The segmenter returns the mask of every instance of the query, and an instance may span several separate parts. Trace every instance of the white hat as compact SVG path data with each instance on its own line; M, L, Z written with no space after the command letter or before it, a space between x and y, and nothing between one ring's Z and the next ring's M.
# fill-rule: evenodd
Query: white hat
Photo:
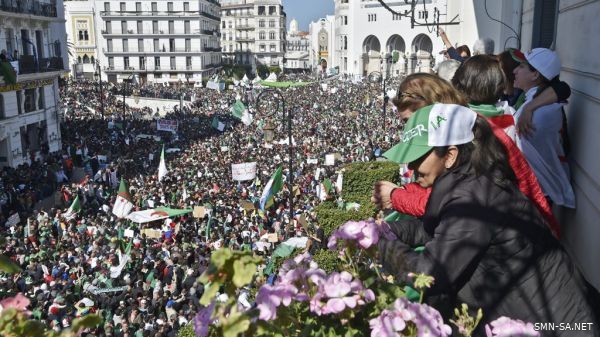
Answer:
M541 74L547 79L551 80L559 75L561 67L560 59L554 51L544 48L536 48L531 51L523 55L520 51L516 50L511 51L512 56L519 62L526 61Z

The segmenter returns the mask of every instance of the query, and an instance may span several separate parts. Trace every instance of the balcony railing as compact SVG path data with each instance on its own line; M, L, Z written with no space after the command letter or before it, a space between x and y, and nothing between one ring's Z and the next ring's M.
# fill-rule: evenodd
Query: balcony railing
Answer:
M118 17L125 17L123 16L132 17L148 16L155 17L198 17L204 15L197 11L101 11L100 14L101 17L107 17L111 16Z
M171 31L167 31L161 30L149 32L146 31L138 32L132 30L126 31L128 32L117 31L113 31L101 30L101 34L106 35L132 35L136 36L145 35L195 35L195 34L191 32ZM213 33L211 30L210 33L204 33L212 35Z
M155 50L132 50L112 49L108 50L104 48L102 48L103 53L112 54L158 54L181 53L199 53L206 52L208 48L205 48L204 51L200 50L181 48L169 49L161 50L163 49ZM220 51L220 48L212 48L216 50L210 50L213 51Z
M0 3L0 10L10 12L22 14L26 14L49 17L57 17L57 10L55 5L50 3L45 3L38 1L28 1L28 2L21 0L2 0Z
M40 58L36 60L33 56L29 55L24 55L19 58L19 74L29 74L41 72L50 72L64 70L63 59L60 57Z
M254 26L246 25L238 25L234 28L238 30L254 30L255 28Z
M204 65L201 69L197 66L193 66L189 65L184 67L169 66L165 67L157 66L148 66L140 68L130 67L122 68L118 68L118 69L113 66L105 66L103 71L115 73L124 72L122 73L143 72L151 71L158 72L201 72L209 69L216 68L221 66L221 64L216 63L214 64Z
M207 52L221 52L221 48L217 47L204 47L204 51Z
M220 21L221 18L220 17L206 11L201 11L200 13L204 16L211 19Z

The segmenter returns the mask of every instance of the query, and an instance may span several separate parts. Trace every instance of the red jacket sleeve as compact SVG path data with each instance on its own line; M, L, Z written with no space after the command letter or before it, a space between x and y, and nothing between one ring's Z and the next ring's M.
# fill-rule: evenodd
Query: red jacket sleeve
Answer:
M425 208L431 192L431 188L426 189L415 183L411 183L403 186L403 187L395 189L392 193L391 198L392 205L395 210L401 213L416 217L422 217L425 212Z

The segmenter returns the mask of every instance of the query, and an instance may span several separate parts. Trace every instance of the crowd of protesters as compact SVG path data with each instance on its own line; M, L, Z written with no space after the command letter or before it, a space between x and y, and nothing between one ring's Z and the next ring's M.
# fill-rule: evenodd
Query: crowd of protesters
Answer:
M250 250L268 259L276 244L270 239L274 235L279 242L295 237L310 237L318 234L315 208L325 197L321 185L324 179L336 180L342 164L375 160L401 140L403 124L413 111L407 107L419 101L441 101L429 98L427 89L411 91L407 82L400 85L402 78L388 78L390 88L400 88L386 118L382 114L385 94L380 83L337 78L313 82L307 77L301 78L305 85L281 90L286 109L293 114L292 140L293 156L289 159L287 129L276 97L263 95L259 104L260 83L241 82L225 91L179 85L171 86L109 84L101 95L97 83L84 81L63 83L60 95L65 108L61 130L63 149L57 154L44 153L43 159L2 173L3 193L0 200L3 222L17 212L22 220L3 229L8 239L2 253L12 258L24 269L21 273L0 279L0 290L9 293L22 292L30 299L33 315L57 330L69 327L73 319L93 312L101 315L105 322L91 334L99 336L174 336L180 327L191 322L198 309L203 287L196 279L207 266L211 251L223 247ZM506 128L513 142L517 118L542 103L528 96L526 105L517 98L522 92L513 89L512 83L498 87L482 101L468 97L463 86L464 102L478 103L481 114L508 115L515 118ZM140 224L118 218L111 212L122 180L127 184L136 211L155 208L190 209L200 205L207 214L197 217L191 213L147 224ZM141 96L185 101L171 111L132 107L122 102L121 96L133 94ZM293 185L285 184L282 192L276 195L273 206L261 209L259 199L268 180L278 167L282 167L284 183L293 176ZM256 179L240 182L232 179L231 164L257 162ZM242 101L254 120L246 124L231 115L235 101ZM166 151L167 175L159 180L158 169L162 146ZM157 119L177 121L174 132L157 130ZM35 211L35 202L54 195L53 208ZM81 212L66 218L63 213L76 199L82 204ZM564 82L549 84L561 100L565 97ZM238 303L242 309L250 307L243 289ZM544 203L559 202L556 194L545 193ZM502 96L511 97L511 104L493 105ZM511 73L525 56L516 52ZM267 138L267 125L273 126L274 139ZM293 215L289 210L289 195L294 194ZM456 62L463 62L471 56L465 52ZM336 162L326 163L325 158L333 154ZM454 86L467 85L456 80ZM329 197L337 197L333 188ZM498 70L507 65L501 61Z

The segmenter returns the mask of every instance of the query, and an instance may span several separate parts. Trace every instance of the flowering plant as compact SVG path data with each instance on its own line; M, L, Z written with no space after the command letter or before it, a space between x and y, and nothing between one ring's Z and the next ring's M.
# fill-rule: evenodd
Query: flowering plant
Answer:
M382 237L393 241L395 237L385 222L368 221L348 221L332 233L327 247L335 252L340 262L336 270L328 273L307 253L300 254L282 264L274 282L266 282L254 276L261 259L253 256L251 252L236 252L224 248L212 253L210 266L200 278L206 289L200 301L205 307L198 312L194 321L194 329L198 337L215 336L358 336L388 337L413 336L449 336L453 333L449 325L445 324L440 313L428 305L422 304L423 292L436 281L431 277L421 274L409 274L413 281L412 285L418 292L413 303L408 299L403 288L381 272L377 259L377 243ZM462 312L456 311L456 318L452 321L463 336L471 336L481 318L481 310L475 318L469 316L468 307L464 306ZM237 303L236 296L251 283L260 285L252 308L245 309ZM489 337L504 337L501 327L510 323L498 320L487 328ZM511 320L510 327L521 327Z

